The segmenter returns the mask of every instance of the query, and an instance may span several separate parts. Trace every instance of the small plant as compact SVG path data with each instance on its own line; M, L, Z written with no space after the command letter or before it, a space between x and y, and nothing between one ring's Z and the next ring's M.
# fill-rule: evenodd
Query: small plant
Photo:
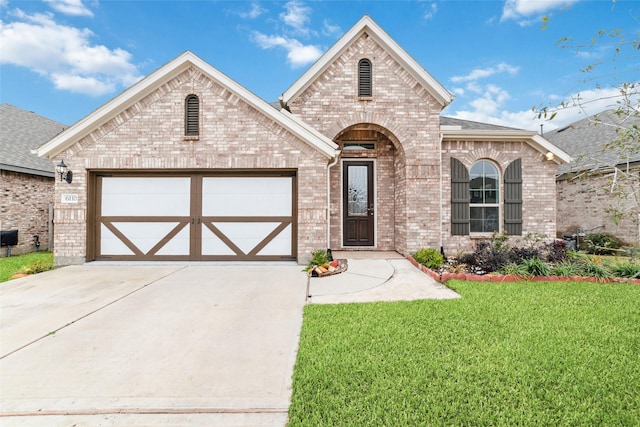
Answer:
M573 276L581 276L583 273L579 265L568 261L564 261L551 268L551 272L553 275L566 277Z
M599 255L605 255L614 253L622 246L622 242L613 235L606 233L590 233L585 237L586 249L588 253Z
M330 261L328 252L325 250L316 250L311 253L312 257L304 271L309 271L315 266L322 266Z
M433 248L422 248L417 251L413 254L413 258L419 263L429 268L433 269L437 269L442 266L444 260L442 254L437 250Z
M611 273L616 277L634 278L640 276L640 263L636 263L628 261L619 261L610 266Z
M25 274L35 274L39 273L53 269L53 260L40 260L27 265L26 265L21 268L19 272Z
M519 278L527 278L531 276L526 266L518 263L513 262L505 265L500 269L500 273L506 275L511 275L515 276Z
M606 278L611 277L611 273L607 269L601 262L586 261L581 265L585 275L595 277L599 279L603 279Z
M522 261L522 266L524 266L529 274L535 276L547 276L551 274L551 269L549 265L545 262L537 258L530 258Z

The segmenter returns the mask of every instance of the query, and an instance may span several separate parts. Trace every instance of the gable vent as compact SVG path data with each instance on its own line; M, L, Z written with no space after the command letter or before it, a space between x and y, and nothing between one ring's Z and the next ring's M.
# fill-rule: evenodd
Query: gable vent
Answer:
M185 136L199 136L199 98L195 95L189 95L185 100Z
M358 96L363 97L372 97L372 66L371 62L367 59L360 59L358 66Z

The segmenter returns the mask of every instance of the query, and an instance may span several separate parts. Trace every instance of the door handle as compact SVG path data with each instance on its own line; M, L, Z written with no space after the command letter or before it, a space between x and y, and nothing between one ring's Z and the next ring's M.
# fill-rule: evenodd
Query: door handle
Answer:
M367 207L367 210L369 214L370 215L374 215L374 207L372 203L368 209Z

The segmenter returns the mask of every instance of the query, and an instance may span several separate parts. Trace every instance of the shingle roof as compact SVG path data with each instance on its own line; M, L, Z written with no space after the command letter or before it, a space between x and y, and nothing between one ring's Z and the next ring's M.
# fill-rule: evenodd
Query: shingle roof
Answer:
M631 126L640 126L640 118L631 116L623 117L618 117L613 110L608 110L573 123L567 126L544 134L545 138L572 156L576 160L568 164L560 166L558 170L558 175L581 170L588 170L597 167L619 165L628 162L640 162L640 150L631 153L604 147L620 136L616 131L620 126L627 128Z
M0 104L0 170L6 170L44 176L54 177L54 165L50 159L41 158L31 152L39 147L64 130L67 126L9 104Z
M519 129L513 128L496 125L485 123L476 122L472 121L449 117L441 116L440 119L440 126L459 126L463 130L521 130Z

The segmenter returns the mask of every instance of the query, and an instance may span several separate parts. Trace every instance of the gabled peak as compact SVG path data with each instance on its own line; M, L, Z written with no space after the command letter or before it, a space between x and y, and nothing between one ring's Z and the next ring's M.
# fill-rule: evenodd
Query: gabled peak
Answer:
M443 108L453 101L453 96L438 82L413 58L402 48L368 15L365 15L349 30L323 55L287 90L282 95L282 100L286 105L299 96L343 53L357 40L364 34L371 37L422 85L440 104Z

